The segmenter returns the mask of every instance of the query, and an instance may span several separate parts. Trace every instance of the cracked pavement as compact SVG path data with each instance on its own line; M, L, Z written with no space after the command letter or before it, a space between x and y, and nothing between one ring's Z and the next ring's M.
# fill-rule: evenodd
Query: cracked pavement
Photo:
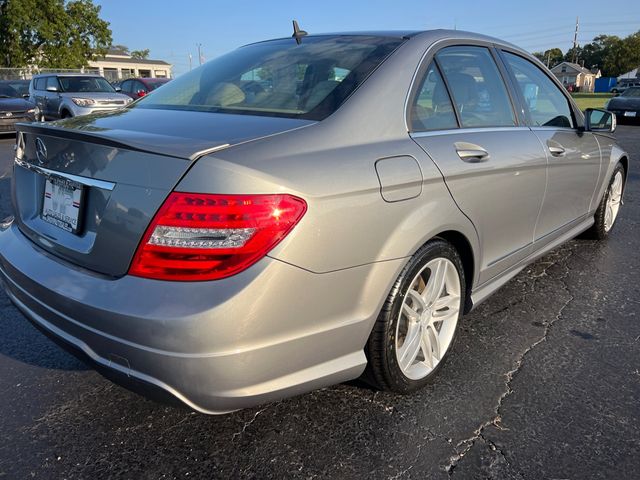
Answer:
M342 478L452 479L637 478L640 470L640 246L640 126L620 126L616 136L631 156L632 170L618 224L607 243L576 239L534 263L463 320L455 348L435 383L410 397L373 391L356 383L339 385L264 406L215 418L152 402L113 384L57 347L32 327L0 292L0 401L4 409L0 418L0 478ZM0 140L0 219L9 213L9 182L12 140Z

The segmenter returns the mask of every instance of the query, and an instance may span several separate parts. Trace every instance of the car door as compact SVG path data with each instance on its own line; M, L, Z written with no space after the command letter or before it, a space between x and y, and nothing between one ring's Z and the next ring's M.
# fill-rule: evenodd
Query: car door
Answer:
M44 116L48 116L46 111L45 104L45 97L46 79L41 77L33 79L32 95L30 99L32 102L36 104Z
M513 52L501 51L502 56L520 97L527 122L535 135L539 138L548 161L548 174L545 198L536 229L535 240L541 244L548 243L580 222L595 206L595 195L601 168L601 157L598 143L593 134L579 129L577 115L562 88L553 81L547 73L529 60Z
M47 112L47 116L55 118L59 118L60 96L60 85L57 76L51 76L47 77L46 88L45 97L46 95L45 106ZM49 90L52 88L56 90Z
M519 262L531 252L535 225L543 200L546 177L546 162L539 141L526 126L522 126L514 108L511 96L491 48L486 46L449 46L440 50L426 69L418 93L414 93L413 107L411 113L411 135L438 166L455 201L462 211L475 225L481 244L479 282L483 283Z
M147 88L143 83L139 81L135 81L134 91L133 89L134 98L139 98L146 95L148 93L148 89Z
M132 98L133 98L132 89L133 80L126 80L121 83L120 88L121 86L121 93L125 94Z

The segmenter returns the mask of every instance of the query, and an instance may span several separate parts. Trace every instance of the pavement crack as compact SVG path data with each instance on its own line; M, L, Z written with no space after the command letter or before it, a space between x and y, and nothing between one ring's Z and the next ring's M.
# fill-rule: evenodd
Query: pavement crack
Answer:
M535 276L532 285L531 290L523 295L522 300L524 301L525 297L535 291L535 283L541 277L547 275L547 270L552 265L563 264L567 270L558 279L568 296L567 300L561 305L554 318L545 324L545 328L542 336L530 345L518 356L512 369L505 373L505 389L498 399L494 412L494 417L483 423L475 430L471 436L457 443L455 449L463 448L449 458L449 462L443 468L451 478L456 467L463 458L473 447L476 443L478 439L482 439L491 447L496 449L505 458L505 462L509 463L504 453L491 441L484 434L484 430L488 427L492 426L501 430L508 430L502 424L501 410L505 399L513 393L512 384L514 378L521 368L527 355L541 343L546 342L552 326L562 317L564 311L575 298L571 292L565 280L569 273L569 269L565 263L574 252L570 251L569 254L560 259L556 262L545 262L546 265L542 273Z
M232 438L232 442L241 437L250 426L255 422L259 415L260 415L265 411L275 404L270 404L265 407L256 411L252 418L244 423L242 429L238 432L233 433Z

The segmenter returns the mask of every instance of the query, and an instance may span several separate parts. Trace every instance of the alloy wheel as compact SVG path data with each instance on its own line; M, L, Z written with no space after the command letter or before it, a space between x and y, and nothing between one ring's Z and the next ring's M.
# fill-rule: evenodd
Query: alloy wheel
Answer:
M451 345L453 340L460 312L460 280L456 268L452 262L445 258L437 258L428 262L414 278L404 298L397 323L395 339L395 351L398 364L403 374L411 380L419 380L429 375L438 365Z
M615 175L608 192L605 212L604 225L605 231L608 232L612 227L615 221L619 211L622 197L623 179L622 172L618 171Z

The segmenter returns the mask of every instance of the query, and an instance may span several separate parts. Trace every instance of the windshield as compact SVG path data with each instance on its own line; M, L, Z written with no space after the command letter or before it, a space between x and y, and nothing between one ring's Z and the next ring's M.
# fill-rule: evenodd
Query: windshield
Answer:
M626 97L640 97L640 87L633 87L626 89L621 95L621 96Z
M155 93L136 102L131 108L153 108L292 117L320 120L333 113L382 61L402 43L402 39L370 36L320 36L303 38L299 46L294 39L275 40L245 46L212 61L170 82Z
M10 97L12 98L17 97L21 97L29 92L29 81L16 80L14 81L10 81L0 82L0 97Z
M92 77L80 76L76 77L68 76L60 76L58 78L63 92L99 92L112 93L116 91L107 80L101 77Z
M0 84L0 98L15 98L20 96L17 91L10 86L4 84Z

